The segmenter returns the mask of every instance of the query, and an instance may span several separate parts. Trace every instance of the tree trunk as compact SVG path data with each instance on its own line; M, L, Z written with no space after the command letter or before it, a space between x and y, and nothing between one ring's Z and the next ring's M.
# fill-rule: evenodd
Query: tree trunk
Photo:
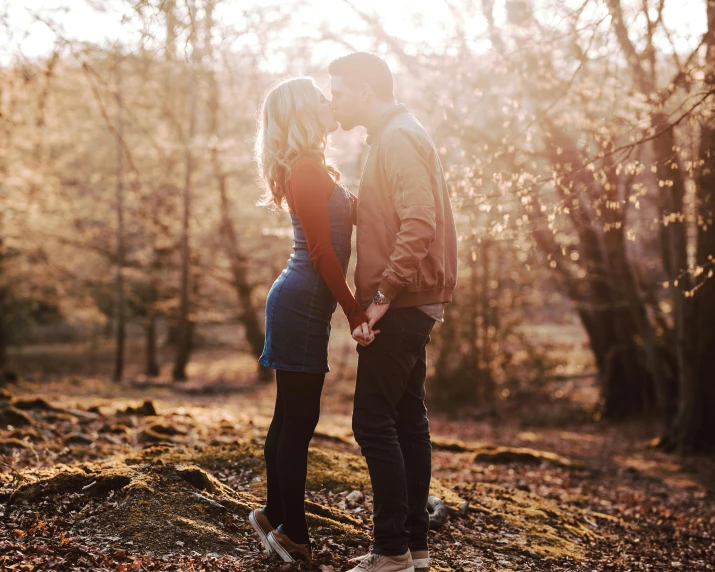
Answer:
M122 96L121 55L117 54L116 71L117 85L116 89L117 111L117 127L116 192L117 240L116 300L116 335L115 358L113 378L114 382L120 382L123 376L125 339L125 315L124 292L124 279L123 272L125 253L124 239L123 168L123 152L121 139L123 135Z
M468 337L469 349L469 354L465 360L470 370L476 373L479 369L483 361L482 354L482 336L484 309L487 305L483 295L480 297L479 288L478 256L480 250L477 246L473 246L471 250L468 266L470 271L470 293L471 303L469 304L470 308L467 314L469 318L468 326L465 329L465 333Z
M662 226L661 237L663 266L669 279L669 288L673 304L673 313L675 340L675 350L678 367L678 386L679 392L687 391L694 382L696 363L695 332L694 328L695 310L693 299L684 294L692 288L692 282L688 271L687 248L687 225L684 212L685 180L674 150L676 145L674 129L670 127L654 141L655 160L657 164L657 174L659 181L659 212ZM653 127L658 131L662 131L668 124L667 115L655 114L652 119Z
M190 267L191 263L190 238L190 230L192 183L194 160L192 148L196 128L197 98L198 100L196 69L199 60L197 52L199 44L196 37L195 20L195 7L190 3L192 27L190 34L190 40L193 50L191 58L191 69L193 73L189 83L189 128L185 138L184 145L185 176L183 194L183 218L181 244L181 254L182 260L180 294L180 304L178 320L178 335L176 356L173 371L173 381L183 381L187 380L186 367L190 357L192 329L190 318Z
M192 81L191 110L191 117L190 121L192 125L186 144L185 159L185 181L183 195L183 216L181 246L182 267L181 268L180 303L178 319L177 348L172 378L176 381L186 381L186 368L189 358L190 331L191 327L189 317L190 307L190 233L191 191L193 164L192 152L190 148L193 135L194 109L195 103L195 88Z
M150 309L145 321L144 329L145 331L145 348L146 353L145 364L145 374L149 377L155 377L159 375L159 368L157 360L156 326L156 316L154 311Z
M0 284L0 375L2 374L2 370L7 364L7 326L4 317L6 313L5 309L6 299L5 301L6 295L4 286ZM0 280L2 280L2 239L0 236Z
M475 280L475 288L481 291L473 293L480 298L481 316L481 337L479 362L478 367L475 371L479 373L478 379L479 383L479 393L493 407L496 388L492 376L492 351L491 346L496 328L491 301L490 289L491 275L491 259L490 252L493 245L499 244L488 240L482 241L481 256L481 283L477 285Z
M4 211L0 208L0 376L2 373L2 368L7 364L7 351L6 326L5 321L6 311L5 307L6 301L6 287L4 283L4 238L5 234L4 217ZM5 109L5 91L7 83L5 77L0 77L0 125L2 125L2 131L3 139L0 143L0 180L6 180L8 170L7 167L7 155L11 142L11 137L9 115L8 110ZM0 194L0 201L4 198ZM0 185L0 193L3 189Z
M579 238L580 267L585 271L584 279L578 279L569 271L561 247L549 230L535 230L532 235L538 247L555 264L554 269L567 296L575 303L580 318L588 336L597 366L601 391L602 415L607 418L618 419L641 415L647 406L652 381L635 341L640 333L627 302L615 286L619 281L613 276L609 262L608 251L587 211L574 202L570 209L569 215ZM534 219L537 226L547 226L536 199L533 210L527 213ZM571 149L562 141L558 141L567 149Z
M694 296L683 299L693 310L685 319L692 317L693 331L685 330L692 335L687 347L694 347L694 355L690 356L692 369L687 370L689 375L681 378L678 411L666 440L666 445L682 453L715 451L715 358L715 329L712 322L715 311L715 123L711 112L702 122L699 152L701 164L696 183L697 227L696 263L698 268ZM705 89L712 90L715 84L715 3L711 1L707 3L708 32L706 39L706 60L709 64L705 79Z
M97 372L97 362L99 337L101 333L101 324L92 324L90 335L89 353L88 360L88 371L90 376L95 376Z
M627 178L622 185L615 175L616 168L606 159L609 176L609 183L605 192L611 207L604 209L604 220L608 229L603 234L604 249L611 289L616 300L624 305L630 315L627 328L641 340L642 347L637 343L636 338L625 339L626 344L634 351L637 363L631 371L639 380L644 412L650 409L654 398L657 412L671 419L673 414L673 392L675 388L675 380L669 376L657 344L655 329L649 318L645 299L640 293L632 266L627 254L625 230L627 221L627 208L628 202L620 193L621 188L628 188L633 182ZM644 369L648 372L648 376L642 375ZM650 388L649 376L653 380Z

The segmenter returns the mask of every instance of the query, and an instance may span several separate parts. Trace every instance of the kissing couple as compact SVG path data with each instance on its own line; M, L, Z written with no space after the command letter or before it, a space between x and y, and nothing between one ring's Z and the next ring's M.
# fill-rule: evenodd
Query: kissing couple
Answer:
M331 317L339 302L348 320L359 353L352 422L354 436L368 465L374 500L373 550L357 559L352 572L410 572L429 569L427 502L431 477L431 438L425 404L426 349L434 323L443 320L445 303L451 301L457 278L457 237L446 183L438 152L426 130L394 97L392 73L382 57L358 51L330 63L331 100L308 77L288 78L269 90L264 97L256 143L256 156L265 193L263 203L290 212L294 233L294 252L267 296L265 348L259 363L276 370L277 388L275 411L264 446L267 477L267 501L265 507L253 511L248 519L267 550L287 562L311 560L311 547L304 506L308 448L320 415L320 399L327 367ZM325 158L328 135L339 127L348 131L359 125L367 127L370 152L363 171L358 198L339 183L340 174ZM354 296L346 281L353 225L357 227L356 292Z

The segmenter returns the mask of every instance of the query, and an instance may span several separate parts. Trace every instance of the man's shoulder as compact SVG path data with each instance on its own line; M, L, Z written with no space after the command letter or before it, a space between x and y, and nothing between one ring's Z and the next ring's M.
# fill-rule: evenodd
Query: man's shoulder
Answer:
M416 118L410 114L406 113L399 116L388 125L381 138L381 152L383 155L395 152L404 152L410 150L417 151L421 156L428 157L436 152L434 144L431 138L426 130Z
M398 144L402 141L413 141L425 143L432 145L432 141L427 131L417 119L411 113L403 113L391 121L386 127L383 133L382 140L386 145Z

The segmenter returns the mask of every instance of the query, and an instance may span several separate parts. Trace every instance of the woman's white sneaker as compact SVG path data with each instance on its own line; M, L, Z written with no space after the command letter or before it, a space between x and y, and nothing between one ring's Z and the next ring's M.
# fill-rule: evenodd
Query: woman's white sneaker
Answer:
M266 554L275 554L275 552L268 542L268 534L274 530L265 514L260 509L256 509L249 514L249 522L259 537L265 548Z

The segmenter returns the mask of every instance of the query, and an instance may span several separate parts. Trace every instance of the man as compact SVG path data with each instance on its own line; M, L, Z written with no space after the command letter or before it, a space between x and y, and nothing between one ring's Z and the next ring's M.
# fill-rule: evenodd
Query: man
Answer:
M346 131L360 125L367 127L370 152L363 173L358 201L356 295L369 320L369 327L379 333L371 344L360 343L352 429L368 465L374 494L374 542L372 551L361 558L352 572L409 572L429 569L427 502L431 476L431 442L425 406L426 348L434 322L443 320L445 302L451 301L457 278L457 238L448 193L437 150L424 128L394 97L392 75L385 61L373 54L357 52L333 61L330 65L332 101L336 119ZM358 331L354 339L364 342Z

